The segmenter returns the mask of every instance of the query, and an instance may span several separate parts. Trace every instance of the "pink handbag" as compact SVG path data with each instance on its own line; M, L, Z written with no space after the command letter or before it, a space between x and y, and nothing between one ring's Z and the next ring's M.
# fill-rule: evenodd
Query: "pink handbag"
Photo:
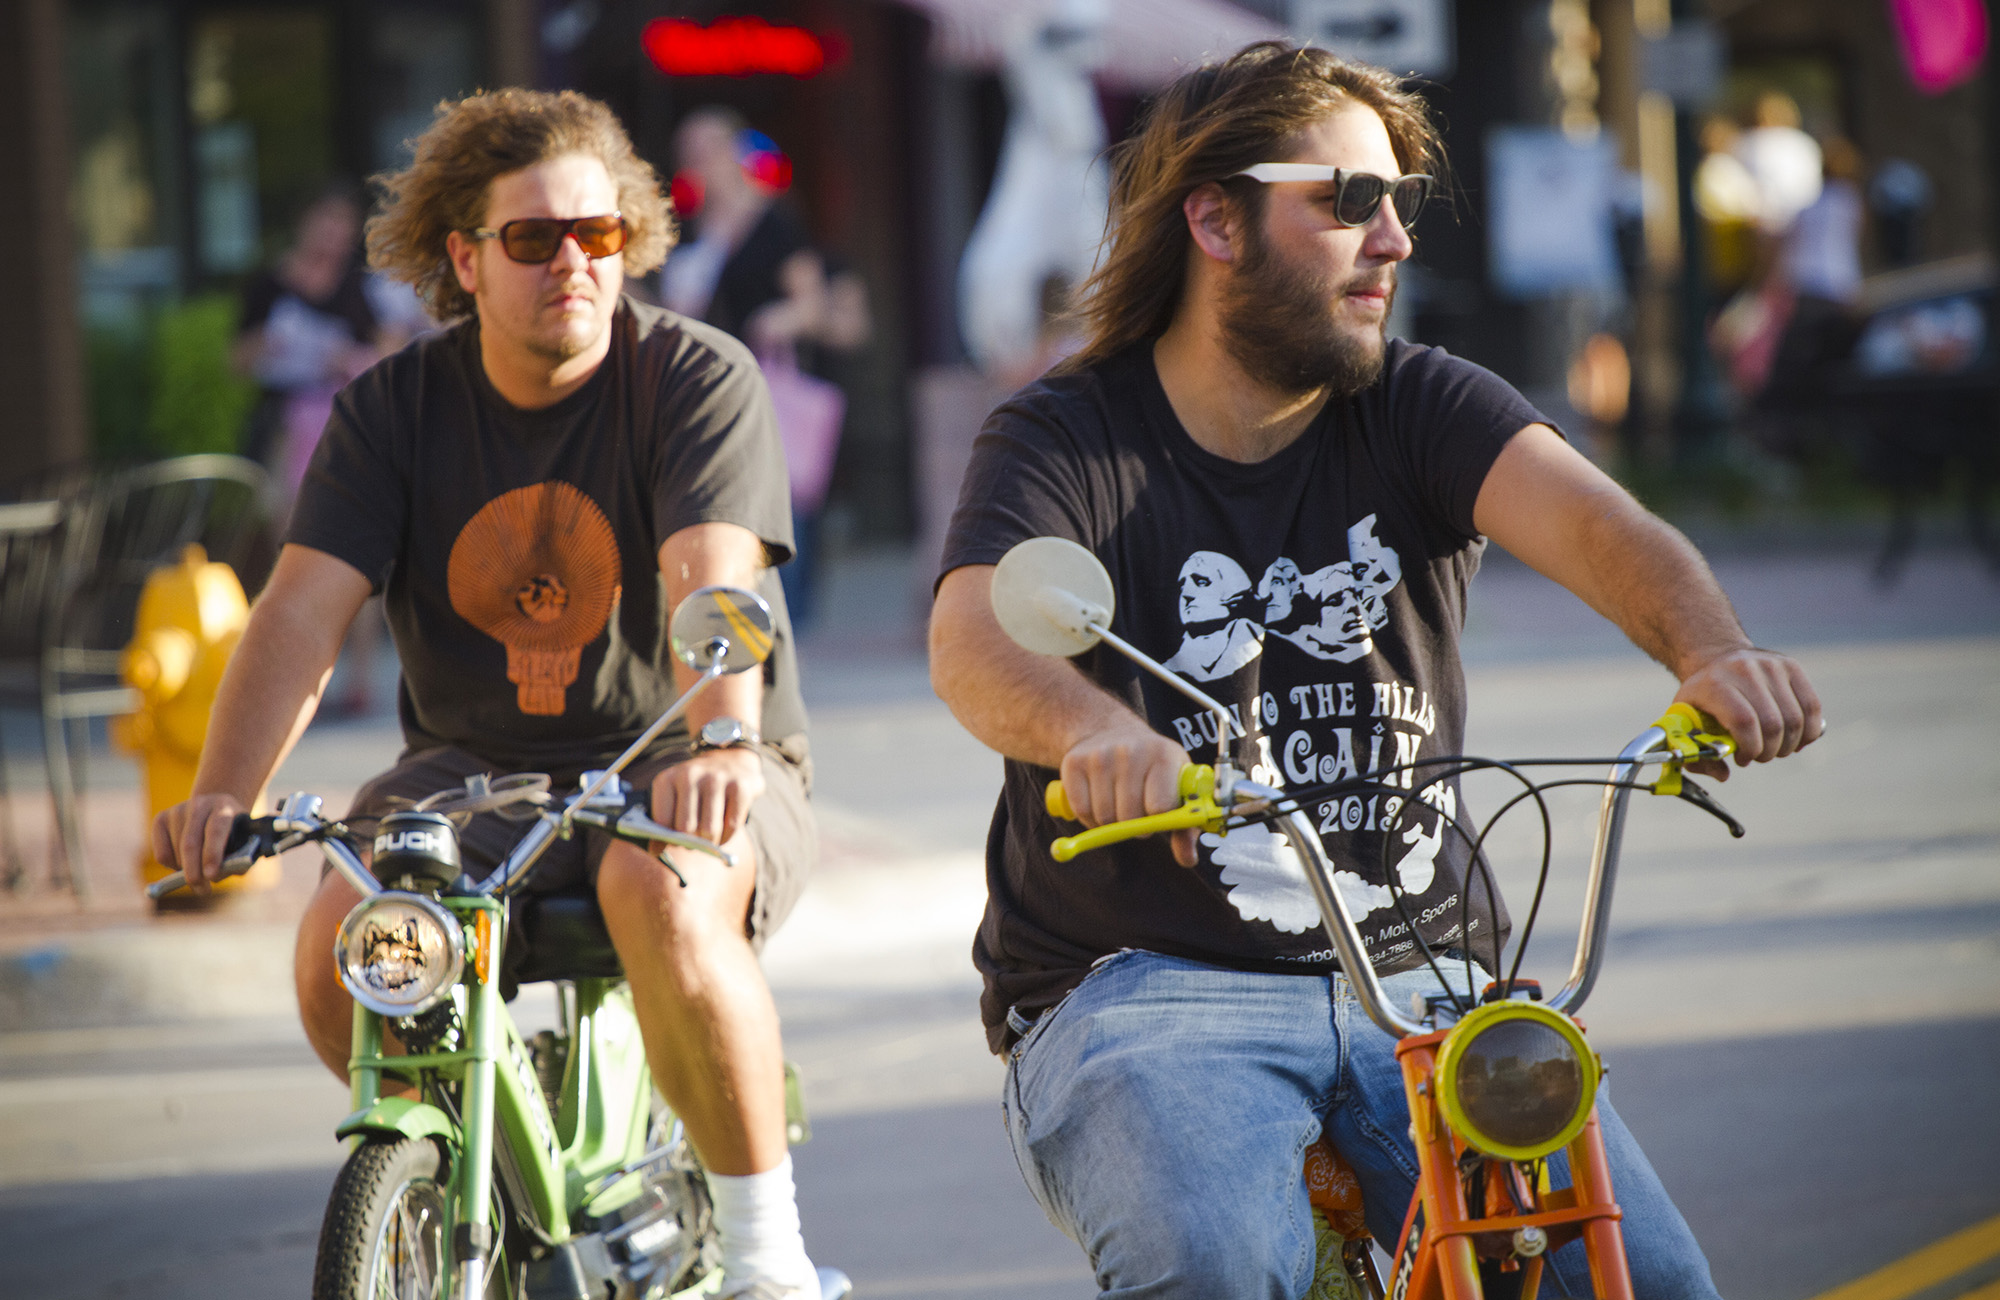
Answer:
M771 399L788 466L791 500L796 510L806 514L816 513L826 500L839 443L846 402L845 395L837 385L801 371L789 347L759 358Z

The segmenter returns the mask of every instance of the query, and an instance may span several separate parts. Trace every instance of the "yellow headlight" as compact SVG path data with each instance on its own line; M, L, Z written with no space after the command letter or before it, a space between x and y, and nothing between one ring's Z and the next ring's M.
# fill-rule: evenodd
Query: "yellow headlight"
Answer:
M1537 1003L1510 1000L1477 1007L1454 1027L1439 1049L1436 1072L1438 1101L1449 1124L1468 1144L1489 1155L1515 1161L1537 1160L1569 1144L1591 1115L1602 1066L1575 1023L1564 1015Z

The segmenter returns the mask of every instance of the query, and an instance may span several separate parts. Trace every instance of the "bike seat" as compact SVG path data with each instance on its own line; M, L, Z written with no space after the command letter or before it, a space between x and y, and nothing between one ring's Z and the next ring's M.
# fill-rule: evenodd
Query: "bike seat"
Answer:
M503 968L510 985L582 978L621 978L624 973L596 898L581 894L525 895L516 900Z

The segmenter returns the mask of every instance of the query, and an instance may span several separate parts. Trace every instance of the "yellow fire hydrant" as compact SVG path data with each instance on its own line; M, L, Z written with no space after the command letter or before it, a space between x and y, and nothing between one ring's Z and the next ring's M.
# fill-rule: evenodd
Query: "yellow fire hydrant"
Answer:
M142 883L149 884L171 874L151 853L150 825L158 813L190 796L221 676L247 622L249 606L237 576L227 564L209 561L202 547L190 545L178 564L160 568L148 578L137 608L134 637L122 655L122 676L141 696L137 711L118 720L114 733L121 748L139 758L144 766L148 808L146 828L137 860ZM266 888L277 881L278 863L267 858L245 875L222 881L217 888L230 890Z

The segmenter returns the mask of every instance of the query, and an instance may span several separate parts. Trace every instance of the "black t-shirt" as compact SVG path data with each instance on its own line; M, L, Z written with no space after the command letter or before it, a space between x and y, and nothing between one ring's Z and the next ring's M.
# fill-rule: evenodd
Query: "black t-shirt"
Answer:
M1298 441L1262 463L1241 464L1205 452L1181 427L1161 386L1148 343L1094 367L1042 379L996 410L977 439L940 569L997 562L1020 539L1054 534L1083 544L1107 566L1118 598L1113 631L1234 709L1249 735L1233 752L1255 780L1294 789L1461 751L1465 698L1458 649L1468 586L1483 551L1472 508L1490 465L1513 433L1545 419L1498 376L1439 350L1391 341L1382 379L1350 400L1333 402ZM1301 866L1279 832L1258 826L1201 838L1197 868L1178 868L1162 838L1128 842L1055 864L1048 844L1080 828L1050 818L1042 801L1052 771L1010 759L988 846L989 901L973 952L987 985L981 1006L993 1048L1001 1049L1010 1007L1029 1018L1059 1000L1101 956L1126 948L1153 950L1246 970L1318 973L1337 967ZM1407 810L1397 795L1350 796L1311 808L1373 962L1385 974L1422 961L1384 882L1384 847L1425 940L1434 947L1488 942L1509 923L1478 888L1466 904L1467 843L1444 829L1440 810L1462 815L1456 783L1437 783ZM1074 660L1081 669L1206 763L1215 758L1216 721L1103 645Z
M408 748L457 745L507 770L571 771L607 762L638 736L673 698L666 593L657 558L662 541L689 525L719 521L740 524L762 538L776 565L793 550L787 478L767 390L743 345L710 327L625 298L615 314L610 355L584 386L549 409L521 411L495 392L481 365L476 318L420 339L363 374L340 393L298 497L286 539L330 554L360 569L382 594L403 667L398 707ZM803 733L806 725L791 634L775 569L766 569L758 588L776 615L776 647L766 666L761 731L773 741ZM657 746L685 743L685 729L676 725Z

